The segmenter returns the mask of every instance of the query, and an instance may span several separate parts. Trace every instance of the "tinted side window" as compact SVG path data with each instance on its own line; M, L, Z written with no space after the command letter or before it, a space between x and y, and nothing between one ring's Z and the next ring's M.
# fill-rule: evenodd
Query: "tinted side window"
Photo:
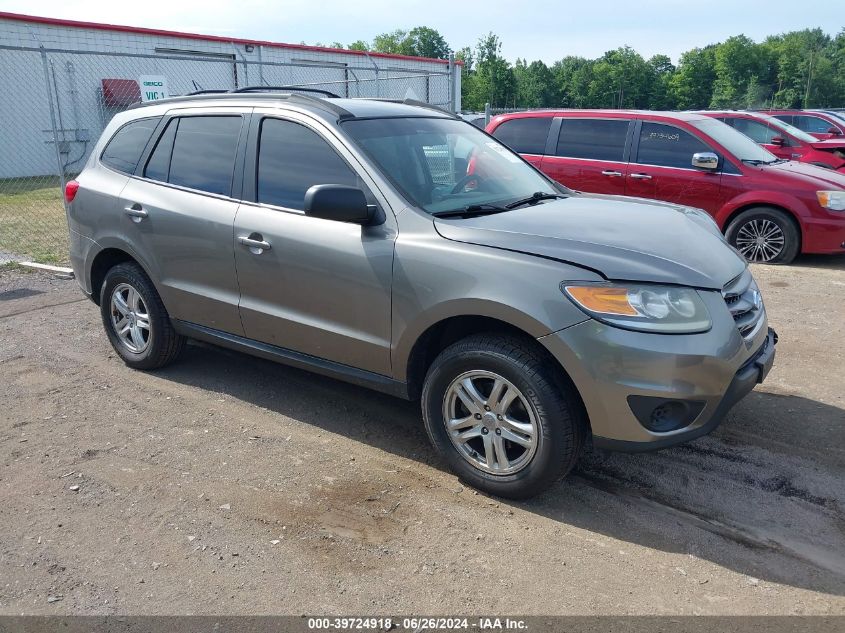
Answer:
M148 142L159 121L158 117L138 120L127 124L118 130L107 144L101 156L101 162L116 170L126 173L133 173Z
M516 152L530 154L544 154L549 131L552 123L552 118L517 118L506 121L497 127L493 133L496 138Z
M624 152L629 121L621 120L567 119L563 118L556 153L559 156L578 158L614 161L622 161Z
M836 126L818 117L805 115L795 115L794 120L794 125L800 129L811 134L822 133L828 133L828 130Z
M694 153L712 151L709 147L688 132L672 126L648 122L643 122L640 135L637 162L641 164L646 164L682 168L691 168L691 161Z
M224 195L230 195L238 138L241 126L241 116L196 116L179 119L172 154L168 179L170 183L202 191Z
M267 118L262 123L259 141L257 179L257 201L302 211L306 191L312 186L320 184L337 184L363 188L357 175L323 138L305 126L292 122Z
M732 120L733 127L738 131L747 136L756 142L762 144L770 144L773 137L777 135L776 131L763 123L749 119L736 118Z
M781 114L774 115L774 117L786 123L797 126L794 120L793 115Z
M150 157L144 170L144 176L151 179L160 181L167 182L169 174L171 155L179 119L173 119L168 124L164 132L159 139Z

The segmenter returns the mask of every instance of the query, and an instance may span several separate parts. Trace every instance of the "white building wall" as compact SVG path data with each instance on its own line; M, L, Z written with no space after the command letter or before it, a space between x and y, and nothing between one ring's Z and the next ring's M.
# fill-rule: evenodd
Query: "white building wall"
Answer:
M164 75L171 95L182 94L199 89L234 89L248 85L307 85L352 97L413 98L448 107L450 99L448 65L430 60L390 58L337 51L308 49L256 43L249 52L246 44L172 36L28 22L0 17L0 79L5 84L0 94L0 179L54 174L58 173L42 54L15 48L41 48L75 52L47 52L47 74L54 99L62 163L68 173L80 170L93 144L110 118L123 107L107 107L102 96L102 79L137 79L142 75ZM453 92L456 110L460 108L460 72L455 72Z

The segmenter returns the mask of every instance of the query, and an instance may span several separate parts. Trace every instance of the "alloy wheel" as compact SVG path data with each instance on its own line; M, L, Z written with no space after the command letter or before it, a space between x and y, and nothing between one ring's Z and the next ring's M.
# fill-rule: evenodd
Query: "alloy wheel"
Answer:
M485 472L497 475L511 475L526 467L536 453L540 436L536 412L518 388L505 378L495 373L482 370L474 370L462 374L455 378L446 390L443 405L443 417L448 436L461 456L473 466Z
M151 333L149 312L147 306L139 292L133 287L126 283L121 283L114 288L110 301L111 325L121 344L132 353L139 354L144 352L150 344Z
M739 228L736 238L736 248L749 262L770 262L779 256L784 249L785 243L785 236L780 226L771 220L763 218L756 218L748 221Z

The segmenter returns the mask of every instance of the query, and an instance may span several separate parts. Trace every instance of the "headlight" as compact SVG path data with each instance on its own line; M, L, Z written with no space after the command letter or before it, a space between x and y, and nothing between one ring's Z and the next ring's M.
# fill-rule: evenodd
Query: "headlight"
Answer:
M835 211L845 211L845 191L817 191L817 196L819 204L824 208Z
M691 333L707 331L711 326L711 320L702 300L695 289L647 284L615 284L569 285L564 284L560 286L565 295L589 315L598 320L614 326L634 330L658 333Z

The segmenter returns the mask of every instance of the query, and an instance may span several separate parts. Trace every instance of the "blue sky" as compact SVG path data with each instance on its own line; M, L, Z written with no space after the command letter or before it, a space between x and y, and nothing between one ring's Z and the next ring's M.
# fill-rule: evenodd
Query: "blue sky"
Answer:
M502 38L504 55L511 60L520 57L550 63L568 54L595 57L620 45L630 45L646 57L662 51L676 61L682 51L743 33L758 41L768 35L808 27L820 27L832 35L845 27L841 0L768 0L762 3L745 0L713 0L707 2L684 0L656 0L575 2L544 0L356 0L352 1L288 0L245 0L216 2L212 0L145 0L141 2L78 0L0 0L0 10L88 21L102 22L296 43L371 41L376 34L395 29L426 25L438 29L454 49L475 44L480 35L492 30Z

